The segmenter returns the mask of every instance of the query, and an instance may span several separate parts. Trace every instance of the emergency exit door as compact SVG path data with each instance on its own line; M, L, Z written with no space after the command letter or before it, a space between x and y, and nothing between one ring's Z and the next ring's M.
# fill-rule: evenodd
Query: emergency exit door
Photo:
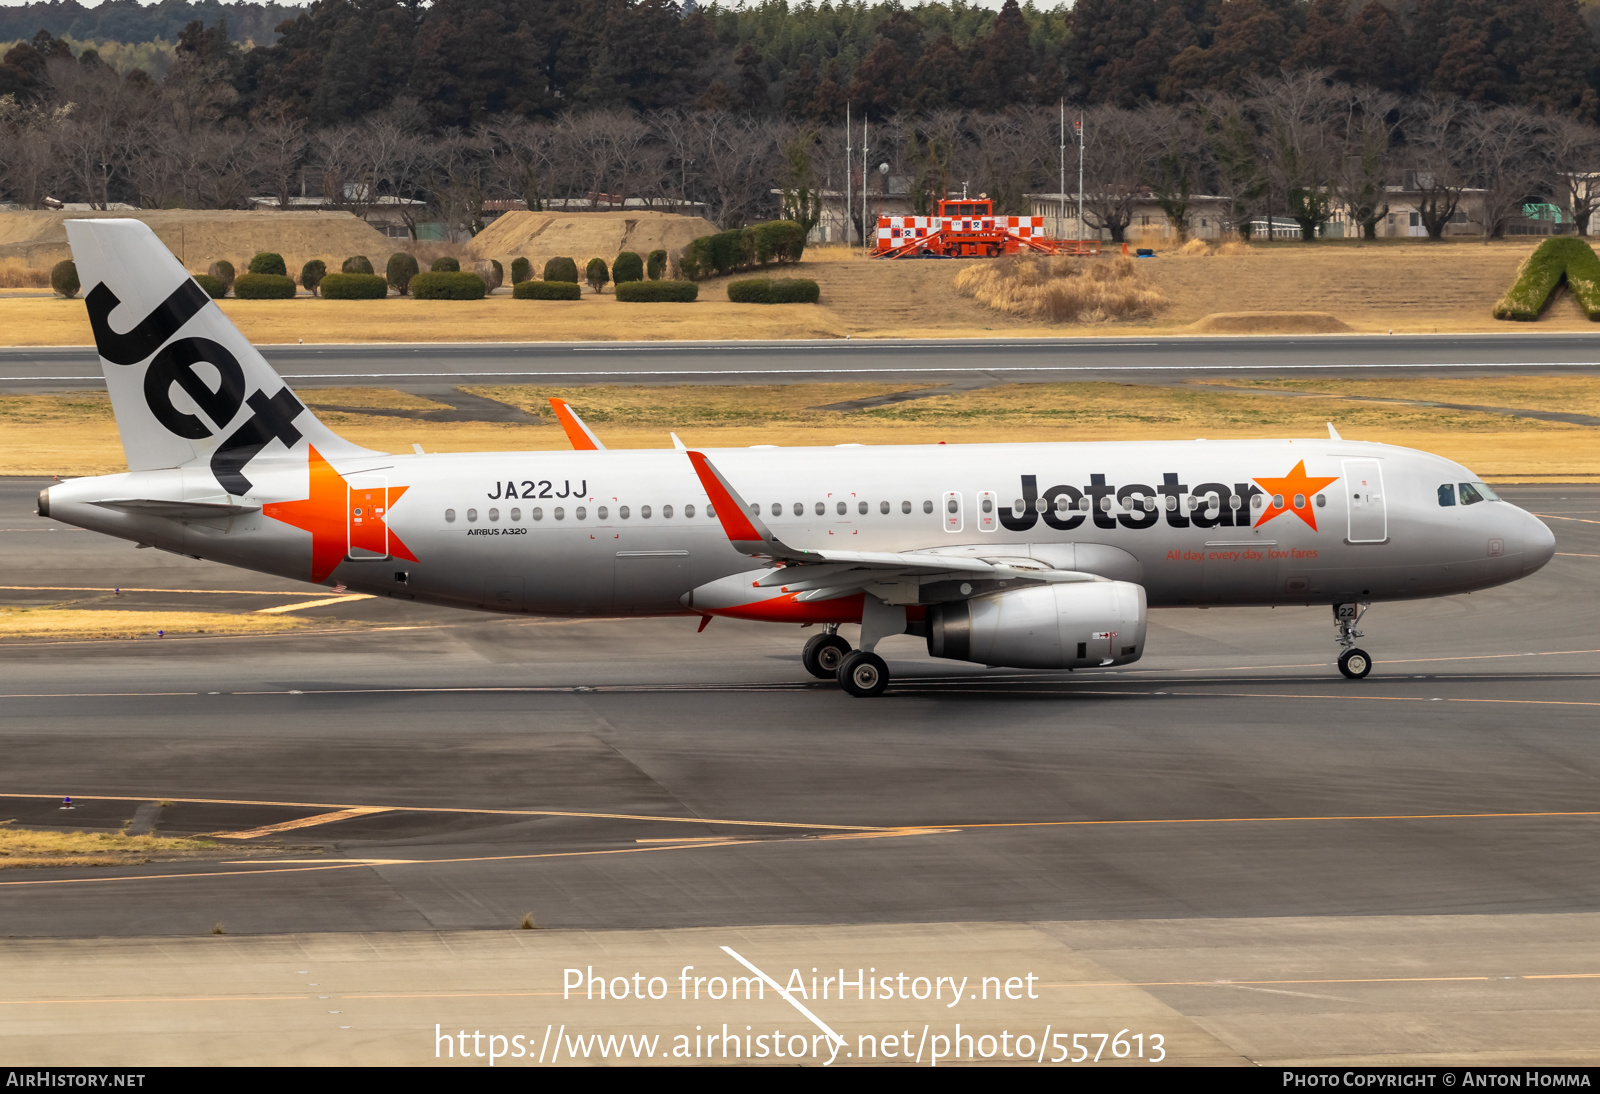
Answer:
M348 556L352 559L383 559L389 557L389 539L387 525L388 501L387 476L353 477L349 480L347 514Z

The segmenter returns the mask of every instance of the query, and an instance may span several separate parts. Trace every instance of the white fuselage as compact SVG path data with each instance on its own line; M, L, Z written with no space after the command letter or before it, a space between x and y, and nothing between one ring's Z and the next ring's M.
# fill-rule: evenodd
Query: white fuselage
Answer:
M1286 440L728 449L706 453L782 542L799 549L946 553L1038 559L1057 569L1083 571L1144 586L1150 606L1332 604L1453 594L1512 581L1548 562L1554 541L1542 522L1506 502L1441 505L1440 488L1474 481L1471 471L1440 457L1398 447L1336 440ZM46 492L49 517L179 553L358 591L491 611L567 614L655 614L694 611L693 589L768 565L733 549L685 453L673 449L366 456L337 460L334 478L314 489L305 458L258 458L250 467L254 488L234 516L158 513L95 504L118 498L194 501L218 489L203 467L66 481ZM273 505L315 498L320 518L278 519ZM377 539L360 500L392 498ZM1312 483L1302 499L1286 492L1274 510L1273 485Z

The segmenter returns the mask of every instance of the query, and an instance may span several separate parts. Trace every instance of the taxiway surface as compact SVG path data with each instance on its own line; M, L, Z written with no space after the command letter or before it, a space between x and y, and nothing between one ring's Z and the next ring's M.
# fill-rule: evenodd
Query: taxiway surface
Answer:
M1470 375L1485 372L1593 372L1600 369L1600 336L1582 334L1518 332L1486 335L1376 335L1018 339L858 340L717 342L453 343L405 344L265 345L260 350L293 386L306 386L371 381L404 388L415 384L508 382L665 384L676 383L822 382L847 380L1031 382L1101 380L1155 382L1267 372L1378 376L1395 369L1408 374ZM91 347L0 348L0 391L11 393L104 388L99 363Z
M885 643L896 682L882 700L854 701L800 669L801 630L718 620L697 636L694 618L572 621L482 616L372 598L306 610L347 624L275 637L7 643L0 653L0 820L60 825L59 796L79 800L71 822L114 829L144 804L161 802L158 832L243 831L366 808L271 835L308 863L183 863L93 871L38 870L0 875L0 922L9 936L197 934L220 920L242 933L507 927L528 911L547 927L632 928L734 924L1573 912L1600 910L1600 816L1593 791L1600 768L1600 486L1507 487L1507 497L1549 517L1560 552L1545 570L1516 584L1470 596L1374 607L1364 624L1377 670L1363 683L1338 677L1328 608L1156 612L1144 661L1123 672L1009 673L929 660L914 637ZM39 481L14 479L0 485L0 544L8 602L248 608L306 597L309 587L150 551L42 520L30 512Z
M713 1003L675 978L743 974L731 952L782 977L874 970L973 979L966 1002L812 998L844 1061L905 1061L961 1034L1028 1035L1042 1063L1078 1060L1067 1032L1101 1049L1119 1028L1167 1063L1592 1063L1600 1025L1600 732L1600 486L1504 487L1556 530L1558 556L1530 579L1470 596L1375 607L1363 623L1378 667L1361 683L1338 677L1327 608L1156 612L1144 662L1111 673L1016 673L931 661L911 637L883 644L896 681L880 700L854 700L803 673L799 629L681 618L642 621L499 618L373 598L300 608L327 626L282 636L0 643L0 818L25 826L229 834L213 859L100 868L0 870L0 1056L25 1064L485 1063L442 1053L438 1031L519 1033L530 1048L515 1064L594 1053L594 1033L634 1037L631 1062L659 1061L704 1030L776 1029L823 1061L827 1038L775 995ZM244 610L305 603L312 587L143 549L33 516L38 480L0 479L1 604ZM665 997L602 1002L562 994L576 969L660 977ZM1001 979L1027 973L1039 992L998 1002Z

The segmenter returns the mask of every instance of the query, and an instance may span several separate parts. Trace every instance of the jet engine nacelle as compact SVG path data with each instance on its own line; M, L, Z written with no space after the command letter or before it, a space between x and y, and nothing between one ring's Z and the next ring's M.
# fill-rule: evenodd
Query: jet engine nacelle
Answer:
M1147 616L1145 591L1141 585L1114 580L1030 587L987 594L964 601L929 606L927 640L930 656L999 666L1049 669L1108 666L1135 662L1143 653Z

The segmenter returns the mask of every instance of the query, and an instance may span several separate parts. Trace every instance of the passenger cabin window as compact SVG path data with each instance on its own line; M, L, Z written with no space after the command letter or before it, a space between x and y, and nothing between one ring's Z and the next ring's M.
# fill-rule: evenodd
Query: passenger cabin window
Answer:
M585 520L587 515L585 507L580 506L575 508L575 518L579 520Z
M841 501L836 504L836 514L842 516L847 515L848 507L846 503Z
M694 504L691 503L684 506L684 516L687 518L693 518L695 515L696 508Z
M498 508L490 508L488 511L488 519L492 522L498 522L500 514Z
M651 516L651 506L647 505L641 506L639 511L641 519L649 519Z
M543 520L543 511L541 507L534 507L530 509L530 516L533 521L537 522Z
M925 500L923 504L923 512L926 514L932 514L935 509L931 500Z
M469 508L466 513L468 522L476 522L478 518L478 511L474 508Z
M884 515L888 515L891 510L890 502L884 501L880 503L880 514Z
M510 511L510 520L513 522L520 522L522 513L520 508L514 506Z
M709 504L706 507L706 517L715 519L716 515L713 505Z
M453 523L456 519L456 511L452 508L445 510L445 522Z
M670 505L664 505L662 508L662 515L663 519L670 519L673 515L673 507Z
M805 509L804 502L798 502L793 503L793 512L796 517L803 516Z
M555 507L553 510L554 519L559 521L564 519L564 507Z
M618 512L620 519L627 520L630 515L630 508L625 505L619 507Z
M782 503L774 502L771 506L771 514L774 518L782 515L783 509Z
M597 519L603 521L608 520L608 508L605 506L599 506L597 509Z
M902 502L901 510L903 514L910 514L912 511L912 503L908 500Z

